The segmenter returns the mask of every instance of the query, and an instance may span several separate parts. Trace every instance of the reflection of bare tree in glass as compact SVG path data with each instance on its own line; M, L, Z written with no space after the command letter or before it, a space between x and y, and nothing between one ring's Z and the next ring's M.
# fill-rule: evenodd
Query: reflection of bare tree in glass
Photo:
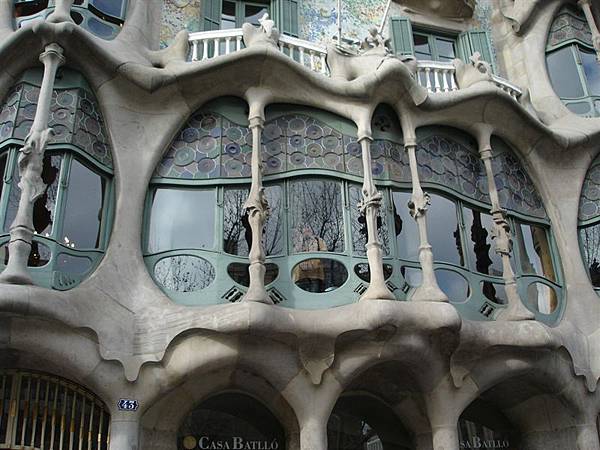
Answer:
M154 275L157 282L167 289L178 292L190 292L202 289L208 286L215 279L215 271L213 266L207 261L201 258L185 255L163 258L154 266Z
M600 287L600 224L596 224L586 228L582 228L580 231L580 236L584 252L584 259L589 271L592 283L596 287Z
M292 239L294 244L294 251L303 251L296 244L302 241L302 234L305 228L309 229L313 236L321 239L326 243L327 251L340 252L344 250L344 240L341 187L340 183L329 181L317 180L291 182L290 187L290 197L291 227L293 231Z
M252 237L247 215L244 205L249 193L249 189L231 189L225 191L224 200L224 212L223 235L224 249L226 253L243 256L247 256L252 243ZM264 243L266 255L282 254L282 239L283 225L281 217L281 206L282 198L280 186L267 186L265 191L270 211L265 225L264 236Z
M353 185L349 187L349 202L351 221L353 250L355 254L362 255L366 255L367 230L365 216L360 214L357 205L362 199L361 187ZM389 235L387 223L383 214L385 213L385 205L383 203L382 207L378 209L377 224L377 228L379 240L382 246L383 255L389 255Z

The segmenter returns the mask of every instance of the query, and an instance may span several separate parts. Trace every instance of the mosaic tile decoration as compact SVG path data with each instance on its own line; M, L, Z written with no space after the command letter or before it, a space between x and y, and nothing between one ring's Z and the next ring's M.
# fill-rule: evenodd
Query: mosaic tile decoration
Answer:
M90 92L80 88L58 89L53 91L50 109L49 125L54 131L54 135L49 139L49 144L71 144L77 146L95 160L108 169L112 169L112 158L107 134L97 101ZM32 126L36 111L40 88L24 83L14 88L9 94L0 113L0 142L12 138L24 141Z
M579 220L588 220L598 218L600 217L600 155L593 162L585 177L582 189L579 208Z
M593 48L592 38L592 34L585 18L582 13L578 13L576 18L574 15L575 11L568 9L563 9L556 17L553 22L550 29L547 46L549 48L553 48L569 40L575 39Z
M190 33L200 31L201 5L201 0L163 0L162 11L162 18L160 32L160 47L164 48L171 44L177 33L182 30L186 30Z
M500 203L502 208L527 215L544 219L547 219L547 215L539 194L538 194L532 181L522 166L520 162L512 152L508 150L500 151L495 150L492 165Z
M461 144L444 136L431 136L418 143L416 153L419 175L421 182L429 182L439 184L466 196L489 204L490 202L484 165L478 155Z

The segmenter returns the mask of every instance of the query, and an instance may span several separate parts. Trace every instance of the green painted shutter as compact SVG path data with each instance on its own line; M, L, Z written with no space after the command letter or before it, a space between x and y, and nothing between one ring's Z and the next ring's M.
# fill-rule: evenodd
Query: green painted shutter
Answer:
M291 36L298 37L299 33L298 26L298 0L271 0L271 15L281 33Z
M391 17L390 22L390 27L394 49L396 55L414 55L414 45L411 22L409 18L405 17Z
M222 4L221 0L202 0L202 14L203 16L201 22L203 32L204 31L209 31L216 30L220 29L221 16Z
M466 32L459 35L458 39L459 47L459 55L462 60L466 62L473 53L478 52L481 54L481 58L492 66L492 69L495 73L495 62L492 49L491 40L488 32L481 30L474 30Z

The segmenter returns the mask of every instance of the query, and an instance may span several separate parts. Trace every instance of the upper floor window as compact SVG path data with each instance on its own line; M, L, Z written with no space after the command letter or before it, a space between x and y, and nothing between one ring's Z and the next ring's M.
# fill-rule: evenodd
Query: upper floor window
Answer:
M416 58L420 60L443 61L451 62L452 60L456 58L456 40L454 37L450 36L441 35L413 30L414 53Z
M600 295L600 157L596 157L586 175L582 189L579 210L579 236L583 259L589 275L592 285Z
M267 12L273 19L281 32L293 36L298 36L298 4L297 0L278 0L264 1L258 0L254 1L238 0L206 0L202 2L202 16L201 26L204 31L219 30L239 28L245 23L250 23L257 26L259 24L258 20Z
M108 240L112 191L112 162L108 138L98 105L88 85L79 74L68 69L61 69L58 74L50 109L50 125L54 131L45 154L42 173L45 190L35 202L33 208L34 239L29 264L32 277L38 285L66 290L76 285L98 264ZM18 153L33 123L39 92L41 70L30 70L23 76L24 81L16 85L7 96L0 112L0 254L0 270L8 261L9 231L17 212L21 194L19 186Z
M571 7L566 7L561 10L555 18L550 30L546 51L546 60L549 77L555 92L573 113L585 116L595 116L600 115L600 68L592 42L591 32L582 11Z
M119 32L125 20L128 2L127 0L75 0L71 9L71 16L74 22L99 37L106 39L113 39ZM56 0L13 0L15 5L14 12L16 23L19 28L31 23L42 20L52 13L57 2Z

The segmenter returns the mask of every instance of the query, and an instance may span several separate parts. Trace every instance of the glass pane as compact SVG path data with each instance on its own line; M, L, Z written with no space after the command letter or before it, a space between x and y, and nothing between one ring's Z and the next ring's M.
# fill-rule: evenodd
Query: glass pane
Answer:
M456 207L455 203L443 197L433 194L431 196L431 204L427 212L428 237L433 250L434 260L452 263L459 265L464 265L464 259L462 253L461 241L456 212Z
M370 282L370 269L368 263L360 263L355 265L354 270L355 273L359 278L368 283ZM388 264L383 264L383 268L384 278L386 281L392 275L393 271L393 266Z
M289 195L290 201L289 205L292 248L294 252L315 252L319 251L340 252L344 251L344 226L343 221L341 184L337 182L320 180L291 181Z
M418 260L419 236L418 229L415 221L411 216L407 205L411 198L410 192L402 192L396 191L392 193L393 201L394 228L399 256L400 258L414 261Z
M60 168L63 156L46 154L44 158L42 173L42 179L45 185L45 189L41 196L34 203L33 219L34 229L39 235L49 236L52 232L58 189ZM21 193L20 189L18 185L20 178L18 170L18 165L16 164L14 170L4 225L4 230L8 231L14 220L17 212Z
M230 263L227 268L228 275L237 283L247 287L250 285L249 264L241 263ZM265 263L265 274L264 281L265 285L268 285L276 279L279 273L279 269L277 265L272 263Z
M221 29L232 29L236 28L236 14L235 12L236 6L235 2L227 1L223 1L222 7L221 22Z
M544 277L552 281L556 281L555 273L552 260L552 256L545 228L536 225L520 224L517 227L517 240L519 247L521 258L521 267L524 273L536 274Z
M190 292L200 290L205 288L212 283L215 277L215 270L211 263L203 258L187 255L182 255L162 259L155 264L154 271L155 278L160 285L166 289L178 292Z
M212 249L214 245L215 213L215 190L160 188L155 191L153 199L149 225L148 252L153 253L175 249Z
M500 304L507 304L508 302L504 284L492 283L488 281L483 281L481 284L482 291L485 297L491 301Z
M556 290L547 285L542 283L531 283L527 288L527 294L529 305L541 313L546 314L552 313L556 308L558 304Z
M415 288L419 287L422 283L422 273L421 269L417 268L407 267L403 266L401 269L402 276L403 276L406 282L411 288Z
M74 159L71 164L61 240L66 245L73 248L99 248L101 237L100 233L103 214L105 186L106 180Z
M435 272L440 289L446 294L451 302L462 302L466 301L470 294L470 288L466 279L458 273L453 271L438 269Z
M292 279L297 286L306 291L314 293L320 293L333 291L344 284L348 277L348 272L343 264L335 260L320 258L315 258L303 261L297 264L292 271Z
M8 157L8 153L3 153L5 154L0 155L0 200L2 195L2 194L4 186L4 178L6 167Z
M475 210L469 208L463 207L463 212L467 242L467 248L470 253L472 261L475 265L475 270L480 273L498 276L502 276L503 272L502 261L501 256L495 252L492 237L494 226L491 215Z
M252 235L247 213L244 206L249 193L249 189L225 189L224 199L223 248L226 253L243 256L247 256L252 243ZM267 186L265 192L270 211L265 224L264 243L266 255L277 255L283 253L283 221L281 216L282 206L282 190L280 186Z
M415 55L417 59L426 60L432 60L432 54L431 49L429 43L428 36L425 35L413 34L413 38Z
M245 4L244 17L244 22L250 23L256 26L260 25L258 21L264 14L268 13L268 8L262 5Z
M123 4L126 0L90 0L90 4L102 13L115 18L120 18L124 15L123 10Z
M579 230L581 244L583 251L584 262L589 272L592 283L594 287L600 287L600 224L596 224Z
M455 50L454 41L448 39L440 38L436 38L436 44L438 55L440 60L446 61L450 61L455 59Z
M592 53L587 51L580 48L581 59L583 67L586 77L587 81L588 93L590 95L600 95L600 65L597 60L596 53Z
M566 106L570 111L576 114L583 115L589 114L591 110L591 105L587 100L583 102L570 103L566 104Z
M562 98L576 98L584 96L584 93L573 52L573 47L569 46L560 49L547 55L547 59L548 73L553 87L557 95Z
M349 185L349 200L351 221L352 235L353 252L358 255L366 255L366 245L368 237L367 232L366 218L359 210L357 206L362 199L362 191L360 186L354 185ZM382 245L383 255L389 255L389 235L387 222L381 212L385 213L384 206L379 209L377 217L377 228L379 241Z
M86 257L82 257L61 253L57 259L57 264L56 269L61 272L67 273L78 274L85 274L91 269L92 263L90 259Z
M46 265L50 261L51 257L51 252L50 248L43 244L36 241L32 241L32 246L28 260L28 267L42 267ZM8 264L9 256L9 251L8 244L4 244L0 249L0 264L5 266Z

